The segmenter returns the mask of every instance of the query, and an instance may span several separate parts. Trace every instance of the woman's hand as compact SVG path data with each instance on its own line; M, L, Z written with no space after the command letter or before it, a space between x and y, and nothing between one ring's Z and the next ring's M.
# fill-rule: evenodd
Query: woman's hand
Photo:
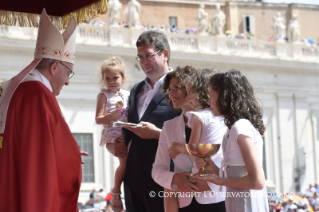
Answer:
M211 189L206 181L192 178L192 176L198 176L198 173L194 174L190 173L188 173L189 179L189 181L196 185L198 188L197 192L198 191L199 192L210 191Z
M168 149L169 155L173 160L180 152L178 150L178 145L180 144L178 144L174 142L173 142L171 147Z
M204 167L205 167L206 171L209 173L213 174L217 174L219 173L219 169L215 164L210 157L206 157L202 158L196 157L195 162L196 165L198 169L200 169Z
M207 181L213 183L217 185L222 185L223 179L224 178L221 178L218 176L214 174L210 174L206 176L204 176L192 175L191 178L192 182L194 180L200 180Z
M200 169L206 166L207 164L207 163L204 159L206 158L202 158L196 157L195 162L197 168Z
M194 192L198 191L199 188L191 182L190 182L188 178L189 178L190 173L184 172L180 172L182 173L175 173L173 176L172 182L176 184L179 190L179 191L186 192Z

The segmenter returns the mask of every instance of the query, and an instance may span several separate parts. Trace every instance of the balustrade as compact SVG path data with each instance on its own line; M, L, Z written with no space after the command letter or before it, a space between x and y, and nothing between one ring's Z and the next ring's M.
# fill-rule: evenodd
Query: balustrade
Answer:
M170 43L172 51L217 54L220 52L231 55L240 55L250 57L272 56L276 57L277 56L282 59L289 58L301 58L305 57L310 58L317 62L319 55L319 50L318 46L307 46L302 43L294 43L272 42L254 39L250 40L229 38L221 36L213 36L193 34L173 33L165 32ZM129 28L115 27L104 27L82 24L77 28L77 43L89 45L91 44L105 46L113 46L135 48L135 43L138 37L143 31L143 30ZM15 39L36 39L37 28L25 28L11 27L0 25L0 37L7 37Z

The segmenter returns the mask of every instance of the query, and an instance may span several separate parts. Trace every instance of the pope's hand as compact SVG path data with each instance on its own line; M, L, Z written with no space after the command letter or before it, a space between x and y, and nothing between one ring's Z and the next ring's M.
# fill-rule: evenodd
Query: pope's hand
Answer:
M86 153L88 152L82 151L80 152L82 156L88 156L90 154ZM81 163L84 164L84 161L82 159Z

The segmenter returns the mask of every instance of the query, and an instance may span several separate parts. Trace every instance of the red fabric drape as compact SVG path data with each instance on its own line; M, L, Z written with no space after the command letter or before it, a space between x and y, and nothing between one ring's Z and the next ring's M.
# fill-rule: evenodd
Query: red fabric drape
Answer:
M53 16L62 16L70 13L82 8L91 4L100 1L98 0L26 0L4 0L6 1L1 1L0 8L0 10L3 10L15 12L21 12L26 13L41 14L41 13L44 7L46 10L48 15Z

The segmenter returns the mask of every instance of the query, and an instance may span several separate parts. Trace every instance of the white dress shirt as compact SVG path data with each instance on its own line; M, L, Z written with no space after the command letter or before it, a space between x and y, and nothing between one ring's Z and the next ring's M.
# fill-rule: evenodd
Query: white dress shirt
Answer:
M149 104L153 98L160 88L163 83L166 74L158 80L154 85L154 88L152 88L152 87L149 82L150 82L148 78L147 78L144 80L145 84L139 93L137 99L138 99L137 104L137 110L139 118L140 119L141 119L147 109ZM171 71L174 69L170 68L169 67L169 71Z

